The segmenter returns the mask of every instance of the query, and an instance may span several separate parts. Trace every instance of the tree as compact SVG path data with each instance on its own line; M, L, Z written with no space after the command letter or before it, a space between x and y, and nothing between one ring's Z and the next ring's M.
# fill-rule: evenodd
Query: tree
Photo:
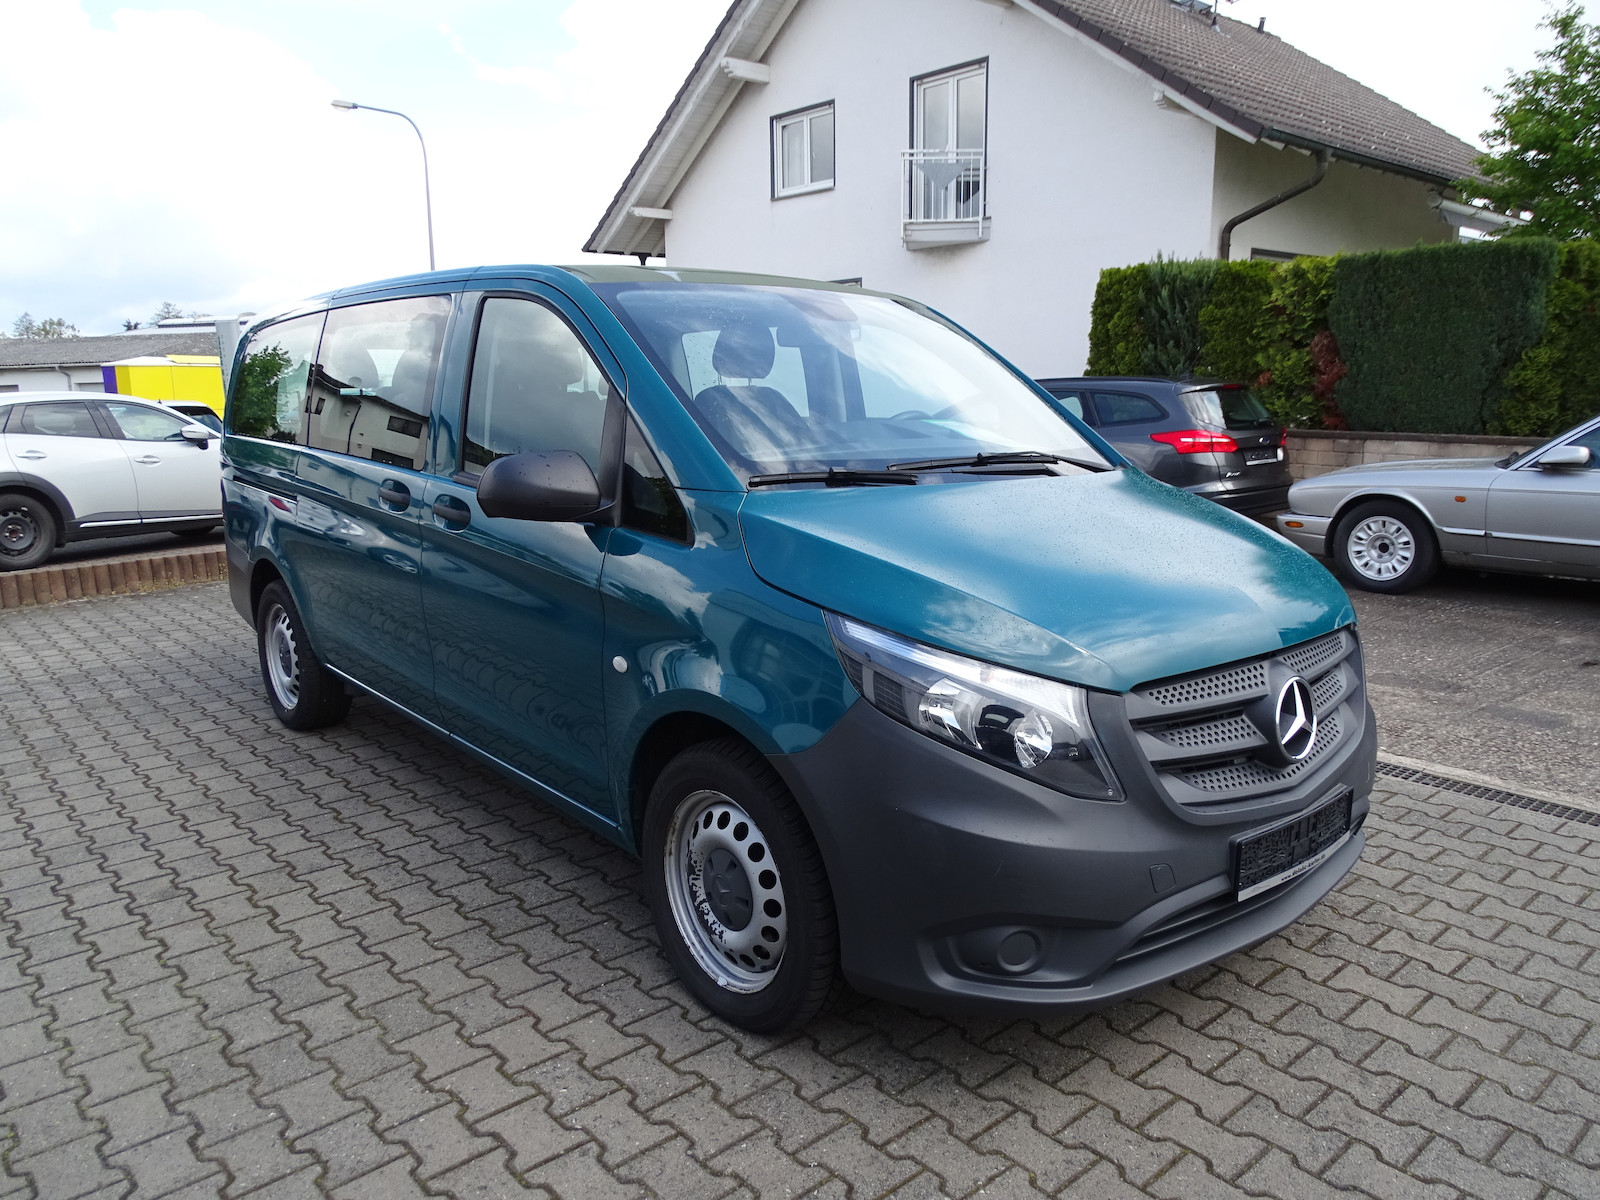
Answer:
M1496 93L1495 127L1483 134L1489 150L1475 161L1484 178L1457 181L1456 187L1468 199L1485 201L1498 210L1532 214L1529 222L1508 232L1513 236L1551 236L1562 240L1600 236L1600 27L1585 23L1583 5L1567 0L1563 8L1552 10L1542 25L1555 33L1556 45L1539 53L1540 66L1511 78L1505 91Z
M130 332L135 331L141 328L141 322L135 321L131 319L125 319L123 323L123 332Z
M80 334L76 327L60 317L48 318L36 322L29 313L25 312L13 321L12 336L25 339L52 340L80 337Z
M148 323L152 325L156 325L163 320L185 316L183 310L176 304L170 301L163 301Z

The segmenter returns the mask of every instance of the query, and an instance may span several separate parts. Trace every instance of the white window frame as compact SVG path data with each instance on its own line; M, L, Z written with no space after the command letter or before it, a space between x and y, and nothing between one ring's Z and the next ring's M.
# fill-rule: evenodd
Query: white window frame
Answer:
M837 124L834 101L830 101L774 116L771 120L771 147L772 197L775 199L832 189L837 175ZM787 187L783 186L783 129L799 123L803 132L803 160L809 175L811 154L811 120L825 113L834 119L834 138L832 174L824 180L809 180L805 183Z

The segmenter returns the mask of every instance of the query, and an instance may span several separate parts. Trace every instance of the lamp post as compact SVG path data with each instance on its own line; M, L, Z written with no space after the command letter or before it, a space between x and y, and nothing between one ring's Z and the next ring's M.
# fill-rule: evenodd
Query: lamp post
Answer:
M427 223L430 271L435 269L435 259L431 212L431 193L425 141L415 122L407 115L398 111L363 105L347 100L336 99L331 102L333 107L346 111L360 109L397 116L406 121L417 134L422 151L424 174L425 206L427 217Z

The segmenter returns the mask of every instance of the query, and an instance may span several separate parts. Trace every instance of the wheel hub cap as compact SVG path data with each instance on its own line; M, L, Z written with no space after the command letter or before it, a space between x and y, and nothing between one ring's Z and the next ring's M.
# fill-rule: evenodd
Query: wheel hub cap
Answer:
M1351 531L1348 541L1348 552L1351 563L1364 577L1375 580L1390 580L1398 577L1411 567L1416 557L1416 544L1410 530L1399 521L1387 516L1373 516L1361 522Z
M37 529L33 522L24 514L12 512L0 517L0 547L7 552L15 554L24 553L32 547L37 539Z
M292 627L287 613L282 607L276 607L269 615L264 649L268 676L278 702L284 709L293 709L298 702L298 658Z
M668 837L663 868L674 922L697 963L718 985L732 992L753 993L767 987L781 962L787 939L787 908L782 881L763 833L743 807L719 792L705 791L693 794L680 805Z

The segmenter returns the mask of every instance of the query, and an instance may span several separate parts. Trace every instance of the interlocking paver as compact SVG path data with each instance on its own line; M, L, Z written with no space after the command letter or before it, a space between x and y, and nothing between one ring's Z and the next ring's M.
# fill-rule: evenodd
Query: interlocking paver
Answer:
M763 1038L726 1027L698 1008L664 964L628 858L370 701L358 701L346 725L314 735L283 731L261 700L251 638L218 585L0 614L0 943L0 1197L469 1197L930 1199L934 1197L1485 1197L1542 1200L1600 1194L1600 833L1596 827L1380 776L1364 861L1327 901L1269 942L1101 1013L1050 1020L948 1020L853 996L798 1034Z

